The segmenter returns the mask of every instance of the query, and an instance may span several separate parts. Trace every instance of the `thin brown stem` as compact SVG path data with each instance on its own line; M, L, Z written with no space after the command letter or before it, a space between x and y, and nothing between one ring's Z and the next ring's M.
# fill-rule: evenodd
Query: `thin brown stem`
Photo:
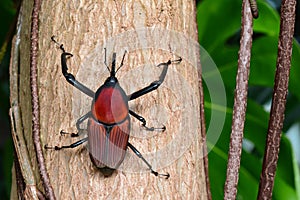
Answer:
M242 146L243 133L244 129L245 116L247 104L247 97L248 83L250 68L250 64L252 41L252 35L253 31L252 26L252 14L250 9L250 5L248 0L244 0L242 8L242 25L239 55L237 77L236 78L236 86L234 98L234 106L232 122L232 126L229 151L227 169L227 175L224 190L224 199L236 199L238 181L240 165Z
M274 180L277 166L278 157L280 145L281 133L283 125L285 108L286 100L288 89L289 76L291 63L292 47L294 30L295 18L296 0L283 0L281 6L281 20L278 50L277 64L276 68L275 83L273 93L273 97L268 130L265 152L263 163L263 167L261 175L260 182L259 191L257 199L261 200L264 199L272 199L272 193L274 184Z
M46 194L47 199L53 200L55 197L46 168L41 145L40 140L40 127L39 118L40 120L39 111L39 102L38 91L37 68L38 49L39 27L39 12L41 4L41 0L35 0L32 15L31 35L30 70L30 76L32 103L32 133L38 164L39 169L41 177Z

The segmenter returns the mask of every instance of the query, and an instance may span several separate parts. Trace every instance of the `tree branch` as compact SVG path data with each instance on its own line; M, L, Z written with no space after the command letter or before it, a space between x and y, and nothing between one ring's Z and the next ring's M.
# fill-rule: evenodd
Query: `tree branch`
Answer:
M280 145L281 133L283 125L286 100L288 89L288 85L291 61L293 39L295 19L296 0L283 0L281 6L281 20L279 40L278 49L278 53L276 70L275 81L271 111L267 137L263 167L261 175L260 182L258 197L259 200L264 199L272 199L272 194L276 170Z
M224 199L236 199L237 189L241 156L242 146L243 133L244 129L245 116L247 104L247 98L248 82L250 70L250 64L252 41L252 35L253 31L252 26L252 20L253 18L251 13L249 1L248 0L244 0L242 8L242 25L239 56L237 76L236 79L236 86L234 100L234 105L231 134L229 151L227 169L227 174L224 191Z
M55 195L51 186L49 176L48 176L45 164L45 158L44 160L40 139L40 128L39 103L37 73L37 59L38 55L39 25L39 12L41 4L41 0L35 0L34 3L32 15L31 34L31 41L30 64L30 83L31 87L32 105L32 135L36 153L41 179L43 183L47 198L51 200L55 199Z

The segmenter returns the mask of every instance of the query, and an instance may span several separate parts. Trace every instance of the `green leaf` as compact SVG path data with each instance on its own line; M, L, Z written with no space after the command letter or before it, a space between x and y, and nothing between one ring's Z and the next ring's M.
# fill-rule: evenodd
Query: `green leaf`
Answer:
M199 40L201 45L209 54L217 66L216 68L208 68L208 58L201 58L201 62L203 70L205 109L205 115L207 126L207 132L208 146L210 150L209 156L209 171L212 195L214 199L223 199L226 174L227 158L231 128L233 99L235 87L235 83L239 45L241 18L241 0L204 0L198 6L197 18L199 30ZM249 81L250 90L249 95L253 99L248 99L247 111L244 132L245 142L249 143L251 147L244 147L242 155L240 175L238 186L238 199L256 199L259 184L269 119L269 113L265 111L263 104L271 100L276 66L278 38L280 19L278 13L266 1L260 0L258 4L260 14L258 19L254 21L254 36L251 61L251 69ZM299 171L292 147L287 139L283 134L281 144L277 170L273 194L273 199L288 199L283 197L287 197L291 199L299 198L300 194ZM298 81L300 72L300 45L295 41L293 51L289 90L293 101L288 101L286 118L289 119L287 128L297 121L297 115L292 115L294 110L300 105L300 93ZM219 89L223 87L224 93ZM219 83L219 79L222 79L221 83ZM212 83L216 83L212 88Z
M253 25L254 31L257 32L266 34L269 36L278 36L280 26L279 25L280 18L278 13L275 9L270 6L270 4L265 1L258 1L257 4L258 4L259 14L259 18L255 20L254 19Z
M239 29L240 25L240 15L241 1L223 0L215 0L212 2L209 0L205 0L198 6L197 13L197 17L199 33L199 38L200 44L206 48L206 50L210 51L216 48L220 43L225 43L226 39L235 33Z
M299 102L300 100L300 94L299 85L300 63L300 45L295 39L293 43L293 48L291 66L290 76L289 91L292 92L298 99Z

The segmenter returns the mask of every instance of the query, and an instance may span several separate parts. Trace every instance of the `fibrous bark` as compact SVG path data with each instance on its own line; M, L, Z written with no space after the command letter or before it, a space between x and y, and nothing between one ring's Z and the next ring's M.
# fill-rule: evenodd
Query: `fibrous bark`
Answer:
M109 74L104 63L104 52L103 48L107 48L107 63L110 64L112 52L117 52L117 66L120 62L124 51L129 51L125 58L123 67L118 71L117 76L121 85L128 94L144 87L156 79L161 70L156 64L180 57L184 60L180 65L171 65L165 81L157 91L130 102L130 109L145 117L149 126L157 126L166 125L166 132L148 132L141 128L139 120L133 119L130 142L141 152L157 171L170 173L171 177L167 180L153 176L142 162L129 151L124 163L111 177L105 178L93 165L89 157L88 149L84 146L62 151L43 150L47 169L56 199L141 199L145 198L158 199L188 198L195 199L206 199L206 190L203 160L203 141L201 137L197 67L199 60L199 46L197 42L197 29L195 19L195 6L193 2L179 1L165 1L161 2L145 1L109 1L105 2L95 1L43 1L40 8L38 20L39 24L37 64L37 78L39 109L39 128L41 145L67 145L79 139L59 135L60 130L76 132L75 123L78 117L84 114L90 109L91 99L78 91L66 82L61 72L60 57L61 51L50 39L54 34L58 42L63 43L66 51L75 55L68 60L69 70L80 81L95 91L102 84ZM37 187L40 191L45 192L41 182L32 139L32 118L30 81L29 77L30 61L30 16L33 6L32 2L24 1L21 14L22 24L20 39L19 79L12 84L18 84L15 98L20 108L23 131Z

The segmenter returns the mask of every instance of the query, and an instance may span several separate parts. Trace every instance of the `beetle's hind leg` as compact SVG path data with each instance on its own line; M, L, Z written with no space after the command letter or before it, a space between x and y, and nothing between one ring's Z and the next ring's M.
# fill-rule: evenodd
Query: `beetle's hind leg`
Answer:
M148 166L151 171L151 173L155 175L156 176L165 177L167 180L170 176L170 174L169 173L163 174L159 173L156 171L154 171L152 167L148 162L143 156L132 144L128 142L128 147L141 159L142 159L143 162Z
M84 138L76 142L69 145L59 146L48 146L47 144L43 147L46 149L59 150L69 148L74 148L82 144L88 140L87 136L86 138Z
M72 138L73 137L77 137L86 130L81 128L80 126L84 121L90 117L91 113L91 111L89 111L89 112L79 118L76 123L76 127L78 131L77 133L68 133L62 130L60 132L61 135L68 134L70 134ZM76 142L66 146L60 146L62 147L56 146L51 146L45 145L44 148L47 149L59 150L67 148L74 148L82 144L88 140L88 138L86 137Z
M141 122L142 122L142 126L148 131L160 131L164 132L166 129L166 127L165 126L159 127L150 127L146 126L146 122L145 118L139 115L133 111L131 110L129 110L129 112L130 114Z

